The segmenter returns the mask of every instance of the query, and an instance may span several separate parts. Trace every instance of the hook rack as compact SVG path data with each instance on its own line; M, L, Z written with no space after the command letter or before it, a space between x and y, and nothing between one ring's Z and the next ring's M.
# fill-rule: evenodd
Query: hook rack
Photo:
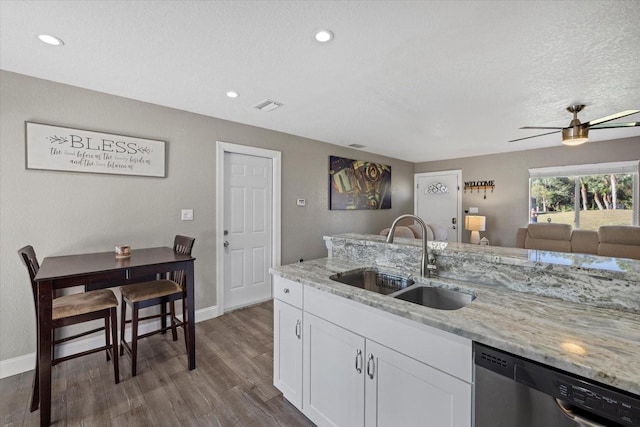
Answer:
M464 193L468 190L472 193L476 189L478 194L482 188L484 191L484 199L486 199L486 195L487 189L491 189L492 194L495 188L495 184L494 180L489 180L487 181L472 181L464 182Z

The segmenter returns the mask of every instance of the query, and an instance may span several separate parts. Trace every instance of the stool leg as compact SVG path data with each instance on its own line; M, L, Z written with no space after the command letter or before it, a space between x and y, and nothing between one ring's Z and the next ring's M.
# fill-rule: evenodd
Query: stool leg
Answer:
M32 399L31 404L30 411L33 412L37 410L39 406L39 364L38 360L39 350L36 353L36 364L33 383L32 388Z
M126 316L126 310L127 304L123 297L121 304L121 331L120 338L121 342L120 351L120 355L121 357L124 353L125 346L126 342L125 336Z
M117 331L117 308L113 306L110 310L110 318L112 341L112 347L111 352L113 360L113 364L115 380L115 383L118 384L120 379L119 370L118 344Z
M183 294L182 304L183 322L183 329L187 354L189 353L189 347L188 322L190 321L187 317L187 301Z
M109 317L105 316L104 320L105 336L105 345L107 348L105 351L106 355L106 359L108 363L111 359L110 351L109 347L111 346L110 335L111 335ZM114 356L115 358L115 353Z
M167 307L167 303L163 301L160 305L161 309L161 327L162 331L161 334L164 335L166 334L166 327Z
M177 341L177 334L175 318L176 318L175 305L174 301L170 301L170 319L171 323L172 337L173 341Z
M139 310L138 303L134 303L132 309L132 330L131 345L132 371L132 377L135 377L137 373L137 352L138 330L138 326Z

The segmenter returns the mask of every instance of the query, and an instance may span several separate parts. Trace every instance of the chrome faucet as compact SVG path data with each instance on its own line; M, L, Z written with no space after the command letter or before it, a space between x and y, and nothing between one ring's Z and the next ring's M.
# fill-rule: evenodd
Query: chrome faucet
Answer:
M417 216L410 214L404 214L395 219L386 238L386 243L393 243L395 229L399 221L410 218L419 223L422 229L422 244L421 267L421 277L430 277L437 269L435 257L432 252L429 252L428 246L427 227L424 221Z

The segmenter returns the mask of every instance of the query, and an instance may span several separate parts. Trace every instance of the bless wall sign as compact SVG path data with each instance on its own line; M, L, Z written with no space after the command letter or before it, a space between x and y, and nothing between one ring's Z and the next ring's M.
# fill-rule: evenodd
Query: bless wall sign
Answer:
M165 141L140 138L62 127L29 122L25 122L26 128L26 169L35 169L80 172L159 177L166 177L165 162Z

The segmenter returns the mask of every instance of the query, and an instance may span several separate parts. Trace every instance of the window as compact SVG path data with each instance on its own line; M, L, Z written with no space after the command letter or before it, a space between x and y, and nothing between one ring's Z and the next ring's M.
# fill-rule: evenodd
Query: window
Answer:
M529 169L529 191L530 198L529 215L529 222L549 222L569 224L576 228L591 230L596 230L602 225L638 225L639 161L608 163Z

